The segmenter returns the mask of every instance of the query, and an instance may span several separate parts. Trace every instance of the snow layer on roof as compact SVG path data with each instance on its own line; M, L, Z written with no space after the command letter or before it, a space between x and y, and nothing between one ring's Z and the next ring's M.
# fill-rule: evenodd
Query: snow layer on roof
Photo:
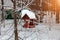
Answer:
M22 13L21 18L26 14L28 15L30 19L36 19L35 13L26 9L25 9L21 11L21 15Z

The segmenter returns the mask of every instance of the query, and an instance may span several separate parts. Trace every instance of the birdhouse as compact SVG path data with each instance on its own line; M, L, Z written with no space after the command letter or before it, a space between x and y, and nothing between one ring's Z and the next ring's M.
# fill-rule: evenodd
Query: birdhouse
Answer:
M33 20L36 19L35 13L26 9L25 9L21 11L21 18L25 21L24 26L26 28L33 28L34 27L34 23Z

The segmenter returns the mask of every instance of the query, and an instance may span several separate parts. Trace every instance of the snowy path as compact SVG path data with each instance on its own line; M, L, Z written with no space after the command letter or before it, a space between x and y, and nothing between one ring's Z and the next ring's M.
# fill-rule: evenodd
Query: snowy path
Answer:
M51 25L51 31L49 31L49 28L50 26L43 23L38 23L38 26L37 24L35 28L29 28L31 29L27 28L29 29L24 28L20 25L18 25L18 34L20 35L18 35L20 39L18 40L23 40L21 39L26 40L60 40L60 35L59 37L60 33L60 24ZM2 30L1 34L2 33L0 36L0 40L14 40L14 34L13 21L11 20L6 20L5 25L6 23L6 27L4 28L5 27L1 27L1 32Z

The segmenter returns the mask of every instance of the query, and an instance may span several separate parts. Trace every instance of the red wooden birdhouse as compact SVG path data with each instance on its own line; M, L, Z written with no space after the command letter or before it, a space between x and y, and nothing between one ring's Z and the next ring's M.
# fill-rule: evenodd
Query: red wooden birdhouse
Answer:
M20 12L22 13L21 17L25 22L23 26L26 28L31 28L35 27L33 20L36 19L35 13L26 9L25 9Z

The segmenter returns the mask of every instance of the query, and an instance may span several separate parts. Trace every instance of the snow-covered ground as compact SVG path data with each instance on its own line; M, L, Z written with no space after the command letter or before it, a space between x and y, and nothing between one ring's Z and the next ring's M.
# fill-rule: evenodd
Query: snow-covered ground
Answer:
M34 27L36 28L27 28L27 29L22 27L23 22L22 20L21 26L19 23L18 25L17 29L18 27L18 34L19 40L60 40L60 24L54 24L42 23L37 23L39 24ZM1 24L0 23L1 31L0 40L14 40L14 31L13 20L6 20L5 23ZM3 24L5 24L5 28L4 25ZM49 30L50 27L51 30Z

